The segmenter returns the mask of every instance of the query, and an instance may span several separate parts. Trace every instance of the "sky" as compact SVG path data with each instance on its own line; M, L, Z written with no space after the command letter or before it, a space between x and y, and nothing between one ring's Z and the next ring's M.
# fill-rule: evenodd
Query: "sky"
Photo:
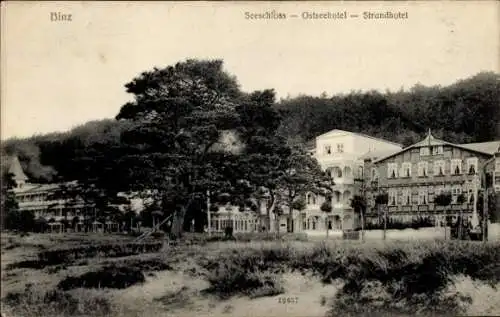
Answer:
M12 2L2 2L1 89L1 139L67 130L86 121L114 117L122 105L133 97L125 92L124 85L142 72L157 67L164 67L189 58L223 58L226 71L236 76L244 91L274 88L279 98L301 94L320 95L323 91L329 95L358 90L392 90L407 89L418 83L425 85L447 85L482 71L499 72L500 66L500 1L364 2L176 2ZM344 12L358 14L359 18L311 20L301 19L302 12ZM396 20L363 20L364 11L377 12L407 12L408 18ZM262 13L273 10L287 15L287 19L246 19L246 13ZM71 21L50 21L51 12L71 14Z

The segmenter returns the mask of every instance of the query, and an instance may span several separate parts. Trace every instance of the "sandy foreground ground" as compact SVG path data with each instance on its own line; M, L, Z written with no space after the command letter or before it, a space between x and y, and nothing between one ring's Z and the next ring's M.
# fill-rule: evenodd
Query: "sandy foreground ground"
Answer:
M129 288L115 293L113 297L114 302L122 306L124 315L129 316L141 316L145 315L158 316L194 316L220 316L224 315L245 316L301 316L325 316L329 308L328 299L334 296L340 285L324 285L317 279L312 277L289 273L283 276L286 293L276 296L251 299L247 297L234 297L228 300L221 300L200 295L200 291L208 287L208 282L201 279L194 279L177 272L168 271L158 273L153 277L149 277L146 284ZM164 294L175 294L175 301L169 302L167 307L160 305L150 305ZM280 303L287 298L294 302L286 303Z
M68 292L76 298L95 297L106 298L113 308L109 317L122 316L128 317L151 316L167 317L200 316L246 316L259 317L276 316L299 317L307 316L316 317L328 315L333 298L342 287L342 283L324 284L316 277L295 272L283 273L284 294L253 299L242 296L235 296L223 301L202 291L209 287L209 282L199 273L201 269L189 254L185 254L182 261L176 263L172 270L158 271L147 274L145 283L135 285L125 289L88 289L78 288ZM27 283L36 284L41 292L54 289L59 281L69 275L79 275L99 265L99 259L90 259L86 265L74 265L56 273L51 273L44 269L40 270L22 268L11 270L4 270L8 264L32 258L39 251L35 245L41 242L34 237L26 237L22 246L8 250L2 249L1 263L2 273L1 294L3 298L9 292L23 291ZM450 293L458 292L471 297L472 302L467 308L467 315L479 315L500 316L500 283L496 288L465 276L454 276L453 281L446 291ZM23 317L14 315L2 305L2 317ZM144 254L136 256L142 259L159 256L157 254ZM198 274L190 274L189 271L194 268Z

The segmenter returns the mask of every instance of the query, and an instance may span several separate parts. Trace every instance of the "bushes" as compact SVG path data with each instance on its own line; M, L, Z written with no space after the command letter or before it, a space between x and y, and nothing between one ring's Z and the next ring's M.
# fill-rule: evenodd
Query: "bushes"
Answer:
M152 243L138 243L116 244L105 244L96 246L92 245L63 249L59 249L43 251L38 254L39 262L41 262L45 265L54 265L66 263L70 263L73 261L80 259L85 259L99 256L106 257L119 257L139 254L142 253L147 253L158 252L163 247L163 243L159 242L154 242Z
M205 291L215 294L222 298L227 298L234 295L239 294L245 295L253 298L265 296L271 296L280 294L284 292L281 280L276 276L267 272L250 272L241 267L238 267L233 265L233 266L220 267L216 270L208 277L211 287Z
M76 297L59 290L50 290L48 291L34 290L31 284L28 284L23 292L8 293L4 299L4 303L11 307L18 315L27 317L32 316L54 316L58 315L71 316L87 315L98 316L103 316L108 315L111 311L111 305L105 298L89 296L82 296Z
M154 259L127 259L122 261L116 262L108 262L105 264L119 266L132 267L138 269L142 271L150 272L155 271L172 270L171 266L164 262L164 260L160 259L152 258Z
M116 244L90 245L61 249L56 249L43 251L38 254L38 260L28 260L10 264L6 269L23 268L43 269L47 266L70 264L77 260L91 258L99 256L104 257L118 257L148 253L158 252L163 246L163 242L153 242L151 243L138 243Z
M122 289L145 281L145 277L141 270L136 268L109 266L97 271L89 272L77 277L67 277L58 284L57 288L64 290L68 290L81 287L88 288L115 288Z
M252 292L268 287L272 290L270 294L280 293L279 273L288 270L308 271L320 276L326 284L340 278L345 284L333 304L338 315L351 314L357 315L372 312L401 314L430 313L439 311L460 312L451 310L451 306L466 303L468 299L455 294L444 294L453 276L461 274L493 284L500 282L500 243L479 244L472 242L448 241L435 242L389 243L377 245L366 243L324 243L315 245L307 244L274 244L248 245L244 248L228 248L212 259L206 259L202 265L210 272L209 279L212 292L226 296L233 294L243 294L251 296Z

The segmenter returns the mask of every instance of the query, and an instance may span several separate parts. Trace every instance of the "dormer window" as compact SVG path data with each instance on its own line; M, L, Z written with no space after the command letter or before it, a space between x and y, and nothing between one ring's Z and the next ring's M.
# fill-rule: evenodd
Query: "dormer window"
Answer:
M429 156L430 154L430 152L429 147L421 147L420 150L420 156Z
M344 146L341 142L340 144L337 144L337 152L339 153L343 153L344 151Z
M438 155L443 154L443 146L436 146L432 148L433 152L433 155Z

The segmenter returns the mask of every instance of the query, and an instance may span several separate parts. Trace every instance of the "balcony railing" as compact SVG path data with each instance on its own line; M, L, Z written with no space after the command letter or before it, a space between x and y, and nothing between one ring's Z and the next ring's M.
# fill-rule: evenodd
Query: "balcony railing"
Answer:
M430 203L432 204L420 205L396 205L388 206L388 213L394 212L392 213L403 212L433 212L437 213L452 212L457 212L461 210L464 211L469 211L473 210L473 204L451 204L447 206L441 206L437 205Z

